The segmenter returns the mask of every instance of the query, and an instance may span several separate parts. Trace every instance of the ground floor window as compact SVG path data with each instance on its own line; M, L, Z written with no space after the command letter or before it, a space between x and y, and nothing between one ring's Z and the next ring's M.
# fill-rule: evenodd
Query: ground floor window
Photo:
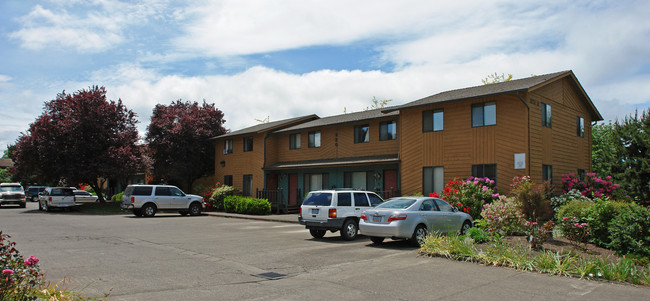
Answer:
M325 173L316 173L314 174L305 174L304 179L304 184L305 192L308 192L318 190L327 189L329 186L329 174Z
M374 172L370 171L366 172L363 171L359 172L344 172L344 188L351 188L363 190L368 190L368 188L374 186L373 176Z
M497 178L497 165L495 164L474 164L476 165L472 165L472 175L473 177L484 178L488 178L495 181L496 184Z
M245 196L252 196L253 182L253 176L251 175L244 175L243 178L243 189L242 194Z
M441 194L444 187L444 167L440 166L435 167L423 167L423 194L427 197L430 193L435 192Z
M542 168L542 180L545 181L550 181L548 182L552 185L553 172L553 168L552 165L543 165Z
M229 186L233 186L233 176L231 175L225 175L224 177L223 184Z

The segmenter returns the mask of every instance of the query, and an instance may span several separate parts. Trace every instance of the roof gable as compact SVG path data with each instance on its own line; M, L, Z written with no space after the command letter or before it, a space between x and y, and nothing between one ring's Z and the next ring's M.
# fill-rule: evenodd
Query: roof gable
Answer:
M388 117L395 116L399 114L399 112L394 112L384 113L385 108L377 109L353 113L349 113L321 118L317 119L307 122L295 125L278 131L279 132L283 132L313 128L327 126L337 124L341 124L360 121L369 120Z
M319 117L313 113L312 115L308 115L294 118L286 119L278 121L263 123L253 126L232 132L221 135L211 139L221 138L240 135L262 133L294 125L294 124L308 121L316 119L316 121Z

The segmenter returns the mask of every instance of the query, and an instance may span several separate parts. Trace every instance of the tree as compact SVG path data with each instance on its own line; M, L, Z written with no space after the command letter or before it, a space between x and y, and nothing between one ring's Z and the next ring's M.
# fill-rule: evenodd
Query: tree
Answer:
M482 83L485 85L497 83L510 81L513 77L513 75L511 74L506 75L502 73L503 74L499 75L496 72L493 74L488 75L485 79L482 79Z
M9 145L8 145L6 150L4 152L2 158L5 159L12 159L13 161L13 152L15 148L15 144L11 144Z
M72 94L60 93L55 99L45 103L43 112L29 128L27 132L22 134L18 139L13 153L17 174L20 178L50 184L59 183L71 186L81 183L86 183L92 187L102 202L104 198L98 182L98 178L118 178L141 170L142 158L141 150L136 144L138 137L135 114L124 106L121 100L116 101L107 101L105 87L94 86L86 90L80 90Z
M191 191L192 183L197 179L214 170L214 144L208 139L225 133L223 115L221 111L216 108L214 104L207 104L204 99L202 106L195 102L191 103L178 100L167 106L159 104L154 108L150 124L147 130L146 139L148 143L153 164L154 173L158 176L170 180L175 180L186 184L186 191Z

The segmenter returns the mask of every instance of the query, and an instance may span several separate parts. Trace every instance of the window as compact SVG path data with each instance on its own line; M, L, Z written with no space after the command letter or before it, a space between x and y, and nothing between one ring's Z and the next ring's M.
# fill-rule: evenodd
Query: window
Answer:
M365 143L369 142L369 126L367 125L363 125L359 126L355 126L354 129L354 143Z
M549 181L550 184L552 184L553 174L553 170L552 165L543 165L542 168L542 180L545 181Z
M374 185L374 180L370 182L375 172L368 172L363 171L359 172L344 172L344 187L358 189L362 190L366 190L367 187L371 187L371 185Z
M485 102L487 103L472 104L472 127L478 127L485 126L496 125L496 102Z
M297 133L299 134L291 134L290 137L290 149L300 149L301 147L301 134Z
M244 152L248 152L253 151L253 137L245 137L243 140L243 150Z
M541 104L542 114L542 125L545 127L551 128L552 126L552 121L551 106L547 104L542 102Z
M381 198L373 193L368 193L368 197L370 201L372 207L379 205L383 202Z
M155 195L158 196L169 196L171 195L170 188L168 187L157 187L155 191Z
M576 124L577 136L580 137L584 137L585 134L584 119L578 115Z
M444 168L440 166L436 167L423 167L423 194L427 197L430 193L435 192L441 194L444 187Z
M423 201L419 209L419 211L438 211L437 208L434 203L434 200L430 199L426 199L428 200Z
M243 178L243 189L242 194L245 196L252 196L253 180L253 176L251 175L244 175Z
M225 175L224 177L223 184L229 186L233 186L233 176L231 175Z
M442 212L452 212L454 211L452 206L449 204L439 199L437 199L435 200L438 207Z
M577 172L578 177L583 180L584 180L585 176L585 170L583 169L578 169Z
M397 139L396 138L396 122L394 121L389 121L385 122L381 122L380 125L380 141L393 140Z
M229 139L224 141L224 149L223 153L225 154L229 154L233 153L233 143L232 139Z
M351 199L352 201L351 193L338 193L337 196L337 206L341 207L343 206L348 207L352 206L352 204Z
M181 190L176 187L170 187L169 191L171 196L178 196L182 197L186 195L181 191Z
M423 124L422 126L423 132L440 131L444 130L444 112L441 108L437 110L431 110L423 112Z
M370 206L366 193L354 193L354 197L355 207L368 207Z
M309 135L308 139L309 139L308 143L308 147L311 148L317 148L321 146L321 133L320 131L316 131L314 132L310 132Z
M488 178L495 181L496 184L497 178L497 168L496 164L475 164L477 165L472 165L472 176L480 178Z
M304 174L304 191L307 192L318 190L321 190L329 186L329 173L324 173L320 174Z

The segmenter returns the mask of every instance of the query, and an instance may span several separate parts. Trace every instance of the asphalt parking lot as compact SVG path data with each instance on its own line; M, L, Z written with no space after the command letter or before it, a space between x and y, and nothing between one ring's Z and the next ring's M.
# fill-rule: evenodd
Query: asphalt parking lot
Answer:
M0 230L12 236L21 254L37 256L47 280L55 282L68 278L68 285L88 297L101 297L109 293L109 300L412 300L620 300L648 300L649 288L532 273L436 258L418 256L416 249L401 241L389 241L377 247L364 237L352 242L341 241L338 234L328 233L323 240L314 240L302 226L294 223L227 218L211 215L184 217L177 214L158 214L152 218L136 218L132 215L89 215L78 212L39 212L36 203L28 203L28 208L0 207Z

